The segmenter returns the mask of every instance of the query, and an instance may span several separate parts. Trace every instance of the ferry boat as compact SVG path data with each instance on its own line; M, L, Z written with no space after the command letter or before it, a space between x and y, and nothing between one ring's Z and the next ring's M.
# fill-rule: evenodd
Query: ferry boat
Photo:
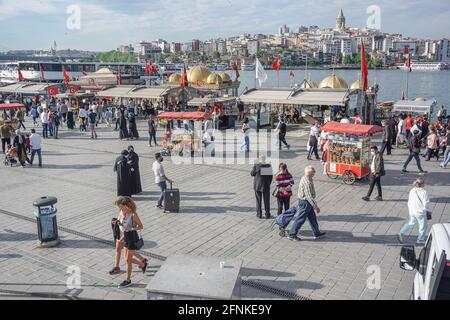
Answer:
M244 71L255 71L255 64L241 64L241 70Z
M449 69L449 65L445 63L433 62L412 62L412 67L411 67L413 71L436 71L447 70ZM399 68L403 70L405 70L409 68L405 65L400 65Z
M103 68L108 68L118 74L119 68L122 75L127 75L133 78L146 78L146 67L145 63L118 63L86 62L68 62L46 61L17 61L13 62L0 63L0 82L6 84L18 82L18 70L19 66L23 76L26 81L41 81L41 68L42 66L44 77L44 81L49 82L60 82L64 80L63 71L64 67L72 79L77 79L81 77L97 71ZM155 66L160 70L159 66Z

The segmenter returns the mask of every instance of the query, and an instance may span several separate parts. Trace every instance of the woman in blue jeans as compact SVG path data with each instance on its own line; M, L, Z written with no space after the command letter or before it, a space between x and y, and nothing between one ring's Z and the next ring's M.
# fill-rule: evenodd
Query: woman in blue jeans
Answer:
M428 229L428 219L431 218L430 202L428 192L424 189L425 183L422 178L418 178L414 184L414 188L410 191L408 205L410 217L409 223L405 224L398 235L398 239L400 243L404 242L403 235L409 234L417 223L419 224L419 236L417 242L417 244L421 245L425 243L427 239L428 235L427 231Z
M450 154L449 152L447 159L445 159L445 161L440 165L441 167L446 169L447 167L450 163Z

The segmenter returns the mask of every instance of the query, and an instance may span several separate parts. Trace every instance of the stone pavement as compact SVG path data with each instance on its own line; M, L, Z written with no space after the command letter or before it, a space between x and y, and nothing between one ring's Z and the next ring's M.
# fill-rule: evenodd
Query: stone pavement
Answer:
M131 142L141 157L141 171L144 193L136 197L139 213L145 228L143 235L145 241L144 254L150 256L150 267L145 276L137 270L132 274L134 286L121 290L116 288L125 275L111 277L108 273L113 263L113 253L110 220L118 214L113 205L116 193L116 179L113 169L114 158L131 143L117 140L118 133L106 128L99 129L99 140L91 140L89 134L63 131L59 140L47 139L43 146L44 168L1 167L0 172L0 216L3 222L0 226L0 299L28 298L24 294L39 293L38 298L47 299L64 298L97 299L145 299L145 287L167 256L180 253L193 255L240 258L244 260L243 280L281 290L282 294L268 293L247 285L243 286L243 299L281 299L289 293L312 299L409 299L412 287L413 273L402 272L398 266L400 248L396 241L396 235L408 218L407 199L410 186L418 174L401 175L399 170L405 158L406 150L395 150L393 156L385 158L387 175L383 180L385 202L364 203L360 198L366 194L368 186L363 181L351 186L344 185L341 180L331 180L325 175L319 162L313 162L317 170L316 187L322 212L319 216L320 228L328 234L323 240L313 241L308 223L300 234L305 241L298 243L280 237L277 230L271 230L271 221L256 219L250 164L222 165L175 164L166 158L165 165L167 175L174 179L182 195L182 208L179 214L164 214L155 207L158 192L151 169L154 154L158 149L148 147L145 122L139 124L143 140ZM58 197L58 221L62 243L57 249L36 249L36 226L33 215L32 201L45 194ZM426 178L427 188L431 194L434 219L433 223L450 221L450 173L439 168L435 161L424 164L430 173ZM282 161L287 163L298 184L306 165L305 134L290 134L288 138L293 150L281 152ZM68 269L72 265L81 269L81 289L67 290ZM381 289L367 289L368 269L377 265L381 271ZM276 201L272 198L272 213L276 214ZM417 235L417 228L409 240L413 242ZM410 171L416 170L412 164Z

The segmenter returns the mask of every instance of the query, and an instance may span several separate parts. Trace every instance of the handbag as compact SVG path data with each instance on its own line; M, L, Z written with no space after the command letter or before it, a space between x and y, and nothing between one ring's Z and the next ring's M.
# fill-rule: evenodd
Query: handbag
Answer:
M432 212L428 211L426 211L427 220L430 221L432 220ZM419 196L417 192L417 191L416 189L416 194L423 206L423 202L422 200Z
M140 250L144 245L144 241L141 232L135 231L134 230L135 234L134 239L135 239L135 243L136 250ZM134 220L133 221L133 228L134 226ZM133 217L134 218L134 214Z

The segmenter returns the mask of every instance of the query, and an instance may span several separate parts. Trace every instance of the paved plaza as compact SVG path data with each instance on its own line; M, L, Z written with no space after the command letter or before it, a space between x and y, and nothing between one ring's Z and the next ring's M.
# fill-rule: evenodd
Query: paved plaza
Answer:
M114 254L110 221L118 213L113 204L116 193L116 176L113 170L114 160L131 142L118 140L118 133L103 127L98 130L99 140L91 140L90 135L62 130L59 140L47 139L43 145L44 168L32 167L0 167L0 217L2 222L0 226L0 299L31 298L27 293L36 298L133 299L146 299L145 289L167 256L178 254L243 259L243 281L242 294L244 299L283 299L287 298L332 299L410 299L414 273L403 272L399 267L400 248L395 236L408 218L407 199L411 185L417 176L417 168L412 163L407 176L399 174L407 150L394 150L393 155L385 158L387 175L383 180L385 202L364 202L360 199L367 193L368 185L364 181L348 187L340 180L330 180L323 172L320 162L313 162L318 173L315 182L319 205L323 211L318 216L321 229L328 233L324 239L314 241L308 223L301 232L303 242L292 242L278 235L278 230L271 230L272 220L258 220L255 216L255 201L252 187L251 164L221 165L175 165L167 157L164 163L167 175L176 181L182 197L181 212L165 214L155 207L159 193L151 169L154 153L160 149L148 147L146 123L139 122L141 140L132 142L141 159L140 167L144 192L136 197L139 213L145 229L143 235L146 243L142 253L150 257L150 266L145 275L136 269L132 277L133 287L118 290L117 285L125 278L124 274L112 277L107 272L112 268ZM58 197L58 221L62 243L59 247L50 249L37 249L37 230L33 214L32 200L45 195ZM425 162L427 189L431 195L434 223L450 221L450 171L441 170L437 161ZM290 132L287 138L293 149L280 152L281 160L287 163L297 186L306 166L306 136L298 132ZM81 288L69 290L66 286L68 269L72 265L81 269ZM367 281L374 266L381 269L381 289L368 288ZM414 243L418 232L417 227L407 242ZM272 215L276 215L276 200L272 197Z

